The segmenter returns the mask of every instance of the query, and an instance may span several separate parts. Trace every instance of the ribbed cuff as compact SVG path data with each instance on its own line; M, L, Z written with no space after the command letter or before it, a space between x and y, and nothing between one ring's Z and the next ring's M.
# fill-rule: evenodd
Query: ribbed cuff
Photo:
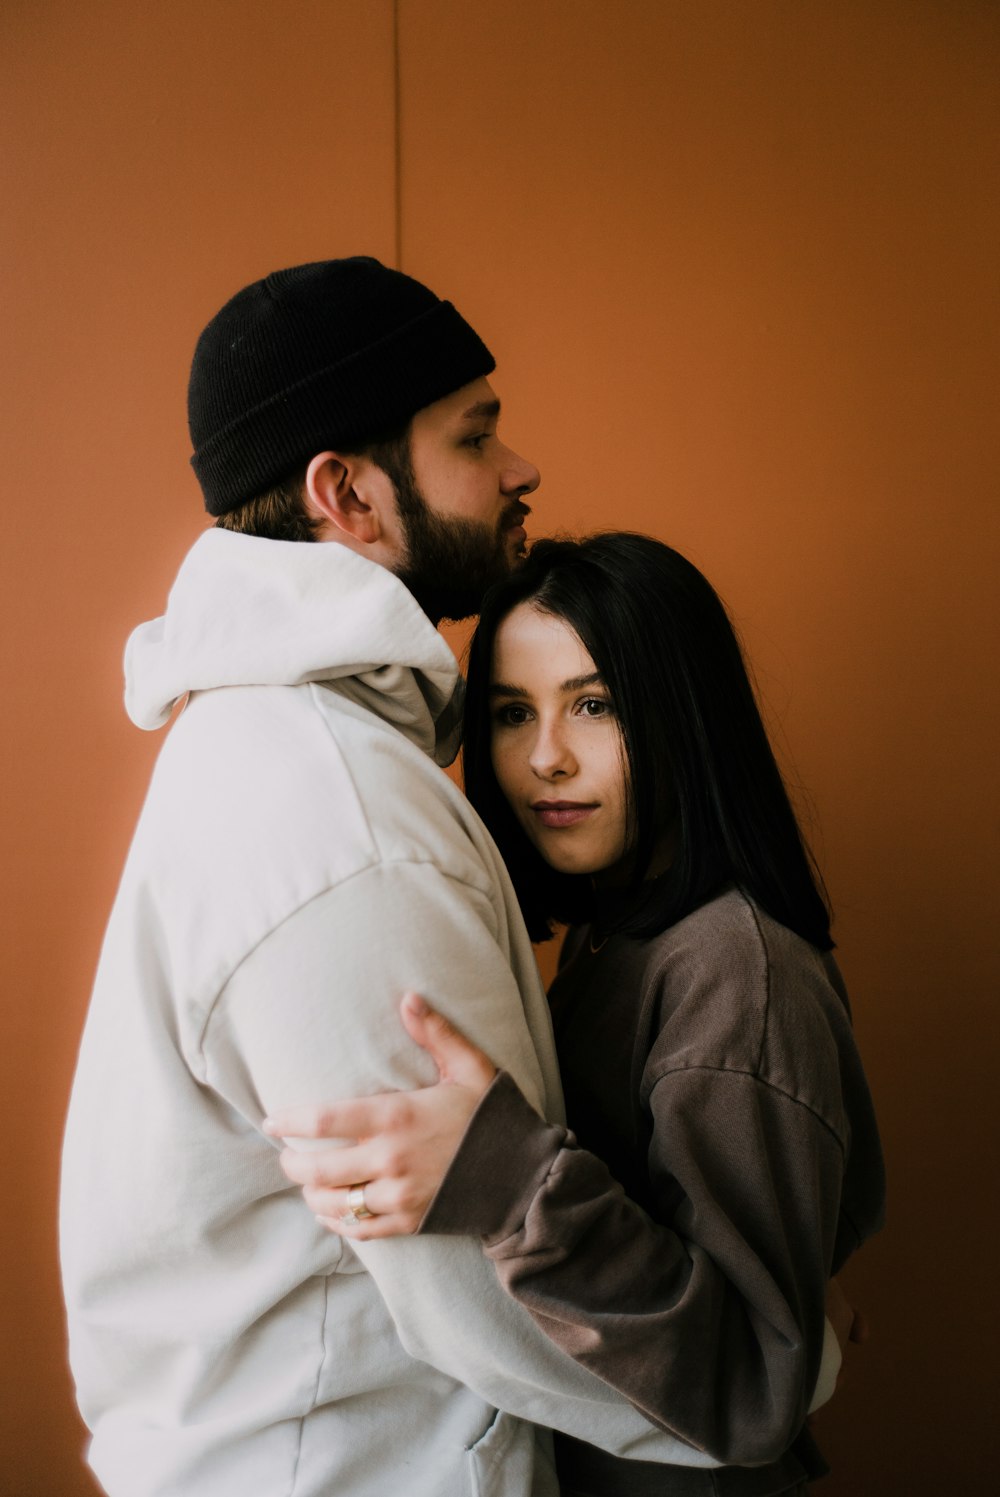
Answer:
M216 517L238 507L288 475L326 448L348 452L395 431L420 410L496 368L491 352L450 302L438 302L376 341L320 369L310 369L291 385L274 390L248 410L243 411L201 440L191 459L209 513Z
M455 1156L418 1229L420 1234L476 1235L499 1242L520 1229L534 1197L544 1183L566 1138L566 1129L548 1123L531 1107L507 1072L499 1071L472 1117Z

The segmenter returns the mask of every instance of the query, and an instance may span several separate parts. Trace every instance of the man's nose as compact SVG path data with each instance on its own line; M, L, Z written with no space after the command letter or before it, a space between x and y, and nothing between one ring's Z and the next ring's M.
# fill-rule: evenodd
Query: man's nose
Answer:
M502 477L502 487L505 492L515 494L525 494L533 492L538 488L540 481L540 471L527 460L507 448L507 458Z

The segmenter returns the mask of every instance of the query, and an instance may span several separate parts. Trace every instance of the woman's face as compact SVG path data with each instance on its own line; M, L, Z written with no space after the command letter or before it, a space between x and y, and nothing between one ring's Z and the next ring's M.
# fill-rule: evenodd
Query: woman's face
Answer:
M498 783L530 841L549 864L563 873L608 875L621 867L629 846L623 738L607 691L581 640L564 620L539 611L529 602L517 606L500 625L495 639L491 675L491 757Z

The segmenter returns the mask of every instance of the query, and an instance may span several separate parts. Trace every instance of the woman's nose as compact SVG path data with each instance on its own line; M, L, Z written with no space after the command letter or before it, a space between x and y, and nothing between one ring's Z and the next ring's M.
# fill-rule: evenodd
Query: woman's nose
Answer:
M546 780L571 777L575 772L577 767L574 757L564 734L557 729L543 727L539 731L533 744L529 760L530 766L536 777Z

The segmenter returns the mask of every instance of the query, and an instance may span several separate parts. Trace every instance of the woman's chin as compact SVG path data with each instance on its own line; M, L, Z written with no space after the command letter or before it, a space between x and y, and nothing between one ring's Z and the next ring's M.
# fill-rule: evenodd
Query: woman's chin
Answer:
M538 851L549 866L561 874L590 878L597 884L618 882L623 878L621 858L610 859L588 853L581 849L539 847Z

